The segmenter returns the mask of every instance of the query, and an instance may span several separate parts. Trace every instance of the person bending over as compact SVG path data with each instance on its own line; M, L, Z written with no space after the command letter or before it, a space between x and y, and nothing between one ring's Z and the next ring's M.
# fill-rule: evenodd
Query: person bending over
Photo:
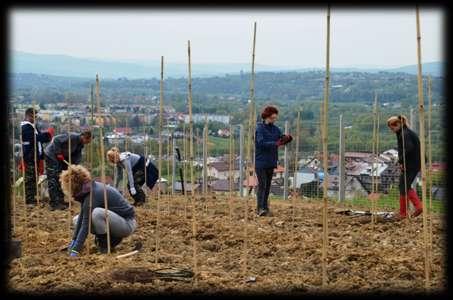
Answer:
M72 194L74 200L80 203L80 213L73 218L73 222L75 227L71 243L68 248L70 256L78 256L83 247L85 241L87 237L90 218L91 213L91 233L95 235L95 243L98 249L102 253L107 253L107 232L106 213L108 213L110 236L110 242L111 250L115 248L124 238L131 235L136 229L137 225L134 208L114 187L92 180L89 171L84 167L80 165L70 165L67 170L63 171L60 177L62 188L65 194ZM106 195L108 210L105 209L104 194L104 188L106 191ZM90 193L92 194L90 202Z

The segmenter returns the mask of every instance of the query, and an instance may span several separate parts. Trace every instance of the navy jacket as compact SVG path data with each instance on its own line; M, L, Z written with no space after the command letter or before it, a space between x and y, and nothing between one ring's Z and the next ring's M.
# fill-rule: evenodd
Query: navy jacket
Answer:
M63 154L65 160L69 161L69 137L68 133L64 133L55 136L50 144L48 144L44 151L47 157L51 158L55 161L57 161L57 154ZM79 164L82 159L82 149L84 148L84 144L82 142L80 133L70 133L71 141L71 164Z
M82 190L79 194L75 196L75 200L81 202L81 209L77 223L72 237L75 242L73 249L77 251L81 250L88 234L89 215L93 209L99 207L104 209L104 185L102 182L92 181L92 182L84 185ZM124 218L127 219L135 218L135 212L134 208L116 189L109 185L105 185L108 205L108 210L114 212ZM92 188L92 206L90 212L90 191Z
M278 148L276 143L282 136L281 130L273 124L266 124L262 121L257 123L255 135L255 168L273 168L277 167L278 159Z
M39 160L43 159L43 155L44 153L42 143L50 142L51 138L50 134L46 132L40 133L39 129L35 128L33 124L27 121L21 121L22 138L22 142L23 158L25 162L34 163L34 154L36 150L37 159ZM36 146L35 143L35 134L36 136Z

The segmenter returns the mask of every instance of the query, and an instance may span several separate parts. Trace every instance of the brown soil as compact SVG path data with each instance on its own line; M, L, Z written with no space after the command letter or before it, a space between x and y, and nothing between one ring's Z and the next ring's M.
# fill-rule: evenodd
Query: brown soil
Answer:
M194 246L192 236L192 222L190 202L180 197L172 199L169 207L169 199L165 195L160 202L161 213L156 223L156 200L151 200L151 207L137 208L138 227L136 232L121 243L110 256L96 253L93 235L89 237L79 258L71 258L61 248L69 243L72 232L69 227L69 213L60 211L50 212L47 207L30 210L25 223L23 208L18 204L15 237L22 240L22 257L12 261L9 273L10 290L34 294L72 292L95 293L99 294L116 293L122 294L241 292L313 293L322 292L384 292L388 291L413 292L422 291L424 287L423 224L421 215L409 222L396 222L379 220L376 225L370 224L370 217L352 217L335 213L336 204L328 207L329 241L327 256L328 286L322 286L321 267L322 221L322 207L320 202L298 202L295 209L296 220L292 219L293 211L290 203L275 201L271 203L272 216L259 218L254 215L255 201L250 199L247 221L244 220L244 199L234 199L231 220L228 201L222 197L199 199L196 209L196 237ZM431 282L430 289L438 291L446 288L445 267L446 231L442 216L434 215ZM180 268L192 270L197 274L194 280L157 278L152 271L161 268ZM129 253L138 241L143 242L143 248L135 255L117 260L116 255ZM194 270L194 248L198 267ZM75 204L73 215L79 210L79 205ZM156 235L159 239L156 253Z

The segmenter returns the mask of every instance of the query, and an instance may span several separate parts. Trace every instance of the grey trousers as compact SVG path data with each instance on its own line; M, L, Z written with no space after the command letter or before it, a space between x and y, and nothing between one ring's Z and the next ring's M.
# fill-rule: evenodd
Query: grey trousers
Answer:
M129 219L124 218L112 211L108 210L109 222L110 231L111 235L115 237L122 238L126 237L130 235L136 230L137 224L135 218ZM93 230L95 234L107 234L106 226L106 222L105 209L97 207L93 209L92 214L92 222ZM76 226L79 215L76 215L73 219L74 226Z

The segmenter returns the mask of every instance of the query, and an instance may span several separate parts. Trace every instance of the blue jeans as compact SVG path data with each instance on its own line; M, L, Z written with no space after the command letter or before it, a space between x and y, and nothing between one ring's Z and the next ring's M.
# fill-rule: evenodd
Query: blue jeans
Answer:
M261 209L268 210L268 200L274 168L270 168L256 168L255 170L257 177L258 181L257 194L257 208L258 212Z

